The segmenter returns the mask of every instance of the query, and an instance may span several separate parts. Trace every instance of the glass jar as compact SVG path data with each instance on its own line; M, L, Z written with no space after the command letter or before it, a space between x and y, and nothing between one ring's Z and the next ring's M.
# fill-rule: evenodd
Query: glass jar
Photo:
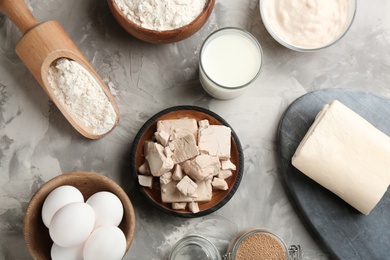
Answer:
M300 250L300 246L290 246L288 249L287 247L281 238L274 233L266 229L258 228L251 228L244 231L237 235L235 239L231 242L228 248L228 252L224 256L223 260L244 260L249 258L254 259L266 259L289 260L297 260L301 259Z
M197 234L187 236L178 241L173 248L169 257L169 260L244 260L251 256L251 259L270 259L293 260L301 260L301 250L299 245L293 245L288 248L280 237L268 230L260 228L251 228L239 233L231 242L228 247L227 253L221 255L220 253L213 243L205 237Z
M179 240L174 246L172 250L168 259L171 260L223 260L218 250L212 242L205 237L197 234L192 234L194 235L189 235Z
M223 100L235 98L242 94L254 81L259 75L262 64L262 49L256 38L251 34L243 29L231 27L226 27L215 31L207 37L200 49L199 62L199 76L200 82L204 90L212 97Z

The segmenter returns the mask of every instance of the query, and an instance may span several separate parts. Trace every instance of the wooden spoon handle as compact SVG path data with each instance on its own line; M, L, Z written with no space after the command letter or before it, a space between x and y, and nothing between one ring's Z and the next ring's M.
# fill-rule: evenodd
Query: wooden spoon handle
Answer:
M38 23L25 3L24 0L0 0L0 8L7 17L16 25L23 35L30 29L37 25Z

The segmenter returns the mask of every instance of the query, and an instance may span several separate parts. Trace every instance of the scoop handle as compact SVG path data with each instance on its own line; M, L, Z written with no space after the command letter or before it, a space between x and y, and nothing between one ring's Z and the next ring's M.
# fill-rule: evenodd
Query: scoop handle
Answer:
M0 0L0 8L3 12L18 28L22 34L23 35L29 30L38 24L38 22L34 17L28 7L25 3L24 0Z

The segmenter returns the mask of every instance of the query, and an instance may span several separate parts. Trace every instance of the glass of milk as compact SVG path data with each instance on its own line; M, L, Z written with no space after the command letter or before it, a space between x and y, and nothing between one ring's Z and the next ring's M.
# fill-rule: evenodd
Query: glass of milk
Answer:
M199 73L200 81L205 91L214 98L223 100L235 98L242 94L251 83L258 77L262 63L262 50L260 45L256 38L248 32L239 28L227 27L218 30L209 35L203 44L200 51L199 66Z

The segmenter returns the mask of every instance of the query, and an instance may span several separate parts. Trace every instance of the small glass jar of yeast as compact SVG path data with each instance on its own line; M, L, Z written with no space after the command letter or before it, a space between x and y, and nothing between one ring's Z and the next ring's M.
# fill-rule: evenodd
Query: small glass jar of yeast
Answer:
M301 259L300 246L290 246L288 249L282 239L272 232L268 230L260 228L250 228L238 234L234 240L232 240L228 248L228 253L224 256L223 260L244 260L251 259L264 260L268 259L279 260L297 260Z
M179 240L174 246L168 259L171 260L245 260L251 259L262 260L301 260L301 251L299 245L293 245L288 248L280 237L268 230L259 228L250 228L239 233L230 243L226 254L221 254L213 243L204 236L196 234L187 236Z

